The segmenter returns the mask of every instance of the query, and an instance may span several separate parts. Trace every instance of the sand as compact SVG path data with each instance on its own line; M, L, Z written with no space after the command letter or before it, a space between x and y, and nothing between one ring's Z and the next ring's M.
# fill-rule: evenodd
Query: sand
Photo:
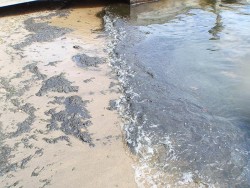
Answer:
M1 135L0 144L1 150L0 157L0 187L103 187L136 187L134 179L134 172L132 168L133 161L123 141L122 122L117 112L109 108L109 101L119 99L119 85L108 64L105 51L107 39L101 30L102 20L95 15L103 9L103 6L89 8L85 7L73 8L69 11L65 10L59 11L40 11L27 14L4 17L0 17L0 115ZM57 121L57 128L52 128L51 115L45 113L53 108L57 112L64 111L72 118L79 117L84 126L76 128L77 134L73 132L62 130L61 123L67 120ZM37 96L38 92L48 79L56 75L60 75L68 81L72 87L77 87L78 92L62 88L63 92L54 89L48 90L41 96ZM90 57L97 57L101 59L101 63L95 66L79 67L71 58L78 54L85 54ZM64 100L73 96L79 96L85 104L72 116ZM46 32L54 31L60 28L64 28L48 37ZM34 33L32 23L44 23L44 25L37 25ZM31 25L24 21L31 20ZM61 97L55 102L55 97ZM80 117L81 112L85 117Z

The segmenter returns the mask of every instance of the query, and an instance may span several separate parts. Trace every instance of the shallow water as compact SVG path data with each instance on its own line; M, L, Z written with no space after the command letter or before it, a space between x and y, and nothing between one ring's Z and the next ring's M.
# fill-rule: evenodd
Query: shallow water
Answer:
M250 6L248 1L225 1L221 2L211 1L181 1L163 0L159 2L132 7L130 11L130 19L117 18L111 15L105 17L106 29L114 40L110 43L112 64L115 69L124 88L124 97L121 102L121 110L127 121L126 132L126 139L132 151L139 156L139 163L136 168L136 179L139 186L156 187L250 187L250 165L249 161L250 141L250 15Z

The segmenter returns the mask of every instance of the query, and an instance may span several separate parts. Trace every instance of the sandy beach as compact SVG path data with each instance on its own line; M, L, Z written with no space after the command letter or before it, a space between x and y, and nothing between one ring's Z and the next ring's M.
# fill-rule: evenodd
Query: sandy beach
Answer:
M130 188L137 187L134 180L133 161L123 141L122 122L113 104L120 97L120 87L108 64L107 57L105 50L108 40L102 30L102 19L96 16L105 7L101 6L76 7L46 11L36 11L29 13L4 16L0 17L0 126L0 145L1 149L0 160L0 187L119 187Z

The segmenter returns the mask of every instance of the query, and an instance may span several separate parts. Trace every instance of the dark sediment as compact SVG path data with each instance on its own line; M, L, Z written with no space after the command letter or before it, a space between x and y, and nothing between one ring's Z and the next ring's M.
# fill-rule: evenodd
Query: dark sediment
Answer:
M47 22L36 22L35 19L36 18L30 18L24 21L25 29L32 33L30 34L28 34L24 40L24 41L18 44L15 44L13 47L18 50L20 50L25 47L30 45L35 42L48 42L60 37L66 34L67 33L71 32L71 30L66 28L62 28L54 26L50 26ZM47 18L48 17L37 17L36 19L47 19L53 16L54 15L52 15Z
M78 138L82 141L88 143L92 146L93 146L92 140L90 135L87 130L87 127L91 125L91 121L89 119L90 117L88 112L86 108L85 109L86 102L81 99L81 97L77 96L70 96L72 97L67 97L64 102L65 108L66 109L58 112L56 112L54 108L45 113L47 114L45 115L51 115L50 125L46 126L50 129L48 130L58 129L62 130L65 134L72 135Z
M11 164L10 159L15 157L16 156L12 154L12 151L16 151L21 143L26 148L33 148L33 145L29 143L30 138L31 139L35 139L35 138L34 134L28 137L23 137L20 142L16 142L13 148L9 147L8 145L4 145L4 140L7 138L15 139L12 137L17 137L22 135L31 131L32 127L32 125L34 122L36 117L35 114L36 109L29 103L27 103L23 105L22 104L18 98L12 98L15 97L19 97L28 89L25 87L17 91L14 87L10 85L10 80L9 80L5 78L0 78L1 84L6 91L6 99L11 101L10 102L14 105L15 108L8 110L13 110L14 114L17 111L21 111L29 116L22 122L17 123L16 126L17 127L16 131L7 134L3 134L1 130L0 131L0 176L4 176L6 174L16 170L25 168L29 162L34 156L43 154L38 150L42 150L37 148L37 149L33 155L30 155L17 162L12 163ZM18 185L18 181L13 184L13 186Z
M47 77L46 75L41 73L38 68L37 65L37 63L33 63L31 64L30 64L24 67L23 70L28 70L32 73L33 73L35 77L39 80L43 80L47 78Z
M17 181L12 184L5 187L7 188L10 188L17 187L20 181Z
M57 64L58 63L63 61L52 61L45 65L46 66L56 66Z
M29 157L24 158L21 162L20 167L21 169L25 168L25 167L30 160L32 159L32 155L27 156Z
M93 82L91 81L96 78L93 77L85 80L82 81L85 83Z
M72 60L80 67L84 67L82 68L91 67L97 67L99 63L100 64L104 62L103 61L101 58L95 57L91 57L85 54L78 54L74 56L73 55Z
M48 92L50 91L55 92L62 93L77 92L78 90L78 86L71 86L71 82L67 80L66 80L62 74L59 75L55 76L54 76L50 78L45 81L44 81L42 86L36 95L38 96L42 96Z
M36 151L35 154L31 155L28 156L19 161L14 163L10 163L9 160L12 156L11 157L11 153L13 150L14 149L7 146L1 146L1 142L0 144L0 150L1 148L0 154L0 176L4 176L6 174L10 172L15 171L18 169L24 169L32 158L38 155L39 155Z
M10 94L11 96L15 94L16 93L16 89L12 86L10 84L10 80L4 77L0 77L0 81L1 87L5 89L9 96Z
M65 141L69 143L70 145L70 138L67 136L58 136L60 137L52 138L44 138L42 139L48 143L53 144L60 142L58 141Z
M115 100L110 100L109 103L109 107L106 109L111 110L117 110L118 109L117 105L117 101Z
M13 86L10 84L11 80L12 79L3 78L5 77L0 77L0 83L2 88L5 89L6 93L5 97L7 98L5 99L10 99L15 96L21 96L23 95L25 91L29 89L29 86L27 85L22 86L24 87L19 87L18 89Z
M28 116L23 122L17 123L17 130L9 135L12 137L20 136L22 134L30 131L31 129L31 127L34 122L36 117L34 113L35 113L36 110L31 104L27 103L21 107L19 101L17 99L13 99L11 102L15 105L17 105L17 107L20 111L21 110L27 114L28 114Z
M12 134L13 137L20 136L21 134L29 132L31 130L31 126L34 122L35 120L35 116L31 115L22 122L18 123L16 126L18 127L17 130L13 133Z
M44 169L44 167L40 168L39 166L35 168L32 173L31 176L39 176L39 175Z
M0 176L3 176L6 172L8 167L8 163L9 157L11 154L11 148L7 146L3 145L3 143L1 143L0 144ZM1 135L1 136L5 136L1 133L0 131ZM1 142L4 140L2 139L1 139Z
M48 103L55 104L59 104L59 105L64 103L65 99L65 97L59 97L55 96L53 101L51 101Z

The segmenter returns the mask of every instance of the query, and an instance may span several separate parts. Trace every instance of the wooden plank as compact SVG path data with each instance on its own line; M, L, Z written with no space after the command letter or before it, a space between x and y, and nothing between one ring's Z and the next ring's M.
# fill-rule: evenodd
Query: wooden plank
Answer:
M37 1L47 1L45 0L0 0L0 7L2 7L14 5L25 3ZM158 1L156 0L129 0L130 4L140 4L144 3Z
M0 0L0 7L3 7L13 5L24 3L35 1L38 1L36 0Z
M130 4L133 5L142 4L146 3L155 2L159 0L130 0Z

